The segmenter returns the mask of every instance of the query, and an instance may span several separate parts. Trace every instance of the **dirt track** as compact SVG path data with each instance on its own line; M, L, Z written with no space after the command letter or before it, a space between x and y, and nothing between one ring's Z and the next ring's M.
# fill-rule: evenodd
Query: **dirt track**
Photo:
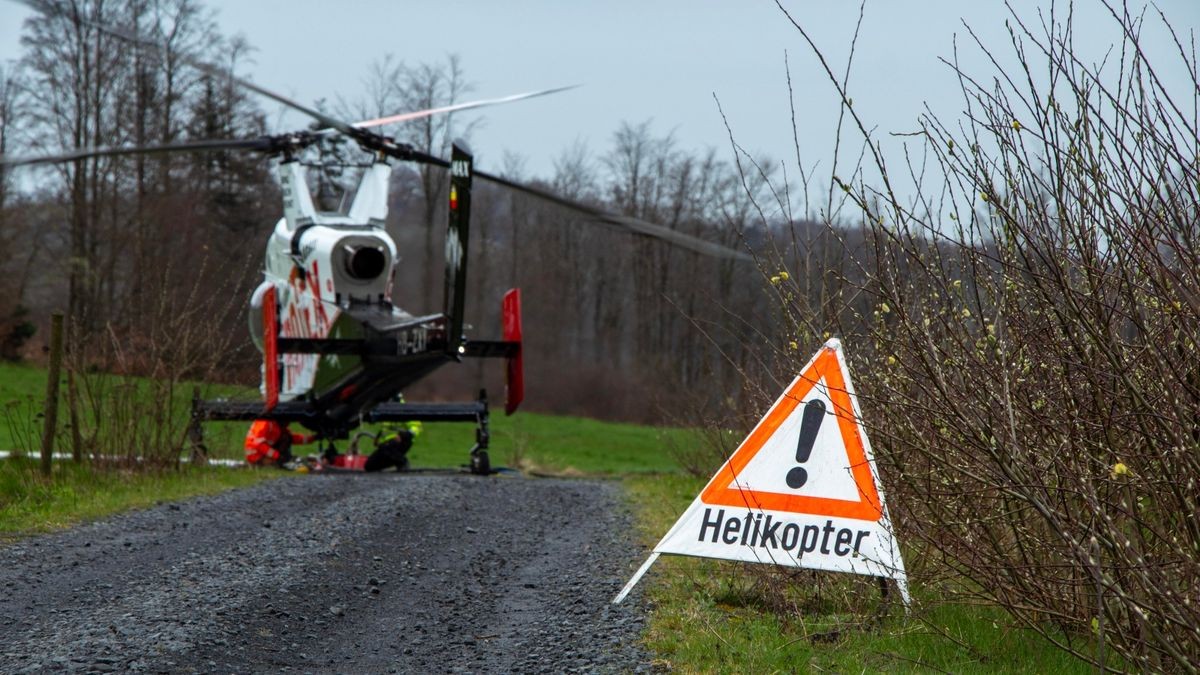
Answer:
M618 608L607 604L639 561L617 485L602 482L391 474L380 475L299 476L217 496L168 505L0 548L0 631L0 672L108 671L179 672L499 672L627 671L645 669L649 659L636 644L643 620L637 595Z

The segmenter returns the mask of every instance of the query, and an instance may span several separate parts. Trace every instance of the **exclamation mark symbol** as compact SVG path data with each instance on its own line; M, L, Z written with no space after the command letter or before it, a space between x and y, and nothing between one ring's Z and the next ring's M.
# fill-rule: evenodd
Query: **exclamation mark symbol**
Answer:
M816 399L809 402L805 407L802 418L796 454L796 461L800 464L807 462L811 454L818 432L826 413L826 405L822 400ZM790 469L786 476L787 485L793 489L799 489L807 482L808 476L807 472L801 465Z

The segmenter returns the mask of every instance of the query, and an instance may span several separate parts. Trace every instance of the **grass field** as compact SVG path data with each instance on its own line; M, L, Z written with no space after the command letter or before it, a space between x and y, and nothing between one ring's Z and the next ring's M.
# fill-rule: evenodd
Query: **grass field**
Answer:
M45 369L29 365L0 362L0 450L34 452L40 450L47 374ZM241 457L240 445L246 430L246 424L215 424L206 430L210 444L220 448L237 448L237 454L224 454L220 456ZM112 391L114 395L127 395L133 389L143 398L150 395L144 381L110 378L106 381L94 380L96 391ZM175 427L181 437L188 420L192 383L182 383L171 407ZM202 397L224 396L246 398L258 395L253 389L226 385L207 385L199 385ZM68 451L65 441L69 422L66 401L66 386L60 386L58 451ZM80 405L88 427L94 426L94 421L88 412L88 407L86 403ZM136 412L150 406L123 406L123 413ZM127 423L126 419L115 423Z
M665 556L641 583L652 608L646 643L666 665L683 672L1009 672L1014 673L1087 672L1081 662L1055 649L993 608L938 603L936 591L915 586L916 608L907 617L897 606L880 618L878 591L867 578L805 571L786 578L761 574L762 566ZM682 474L670 450L694 441L690 432L527 413L492 416L491 463L536 474L602 476L622 479L638 519L641 538L647 552L694 498L704 481ZM275 471L189 467L179 472L126 473L58 462L52 482L42 479L31 459L0 461L0 537L54 529L124 510L293 475ZM24 416L24 427L36 430L46 374L38 368L0 364L0 402L10 420L0 426L0 449L31 447L13 416ZM409 455L414 467L451 467L463 464L474 441L474 424L429 424ZM240 458L245 423L206 424L207 444L216 456Z
M625 424L605 423L583 418L557 417L522 412L510 417L494 410L491 419L490 455L493 465L507 466L535 473L612 476L648 472L671 472L677 467L666 449L687 441L687 432L674 429L656 429ZM41 419L46 381L46 370L26 365L0 363L0 450L35 451L40 445ZM427 424L409 456L414 467L446 468L464 464L475 439L475 425L468 423ZM240 459L244 456L242 445L248 422L216 422L205 424L205 443L214 457ZM252 388L204 387L205 395L252 399L258 395ZM317 451L313 446L295 448L297 454ZM180 428L186 421L186 409L178 410ZM348 441L338 441L338 448L345 451ZM378 429L369 425L360 430L370 432ZM370 441L364 441L363 449L370 449ZM190 393L190 385L180 390ZM65 418L60 408L60 422Z
M0 450L31 450L40 444L40 413L43 407L46 384L46 370L20 364L0 363Z

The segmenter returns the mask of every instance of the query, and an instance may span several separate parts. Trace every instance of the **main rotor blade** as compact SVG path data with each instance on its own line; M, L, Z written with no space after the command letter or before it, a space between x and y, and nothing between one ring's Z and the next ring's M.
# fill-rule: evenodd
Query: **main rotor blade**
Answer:
M356 128L369 128L418 119L434 115L487 106L502 104L556 93L576 88L580 85L571 85L549 89L512 95L499 98L474 101L389 116L375 119L356 122L351 125Z
M151 154L173 152L202 152L232 149L266 150L274 146L270 138L253 138L255 139L213 140L204 140L148 146L106 146L86 148L51 155L16 157L8 157L0 156L0 166L19 166L63 162L100 156L116 156L140 154Z
M635 218L613 214L535 187L513 181L475 168L473 176L521 192L589 216L599 221L625 229L641 235L659 239L680 247L712 257L753 262L753 258L746 253ZM402 160L419 162L449 168L450 162L441 158L417 151L410 146L389 146L381 148L384 153Z
M229 78L234 83L309 116L316 120L325 127L332 128L359 140L365 132L360 131L356 133L354 128L348 124L240 77L227 69L210 64L185 54L178 54L182 61L211 75ZM162 55L166 52L165 47L151 40L80 17L80 21L98 30L116 38L153 49ZM49 3L32 0L13 0L42 13L48 13L56 10Z
M512 189L590 216L600 221L626 229L641 235L656 238L677 246L706 255L718 258L749 261L754 259L746 253L635 218L613 214L555 194L544 190L519 183L482 171L474 170L475 176Z

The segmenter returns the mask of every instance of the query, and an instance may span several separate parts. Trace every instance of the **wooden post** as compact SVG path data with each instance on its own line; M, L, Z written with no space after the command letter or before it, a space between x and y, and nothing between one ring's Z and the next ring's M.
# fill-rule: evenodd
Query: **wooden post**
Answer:
M59 384L61 372L63 337L63 314L55 313L52 318L49 373L48 373L41 454L41 472L48 477L51 473L53 448L56 430Z
M203 440L203 429L200 418L199 407L201 401L199 386L193 386L192 399L190 414L190 422L186 433L191 449L190 460L193 466L204 465L208 463L208 452Z

